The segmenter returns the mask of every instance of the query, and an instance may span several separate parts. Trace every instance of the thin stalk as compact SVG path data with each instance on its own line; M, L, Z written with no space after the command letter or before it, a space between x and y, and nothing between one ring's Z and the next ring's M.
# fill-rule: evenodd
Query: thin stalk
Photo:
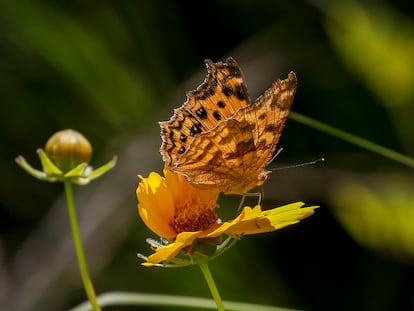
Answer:
M336 128L323 123L295 112L290 112L289 117L294 120L303 124L344 140L358 146L383 156L390 159L408 166L414 169L414 159L394 151L390 149L374 143L370 141Z
M217 307L213 299L200 298L196 297L146 293L114 292L108 292L99 295L98 300L101 306L112 310L117 310L115 307L119 309L123 306L136 307L143 307L133 309L129 308L128 310L147 310L147 306L156 307L175 307L174 310L217 310ZM301 310L266 305L262 305L230 301L225 301L226 311L299 311ZM90 311L90 303L86 301L68 311ZM169 309L163 308L162 310L167 310ZM149 308L154 310L157 308Z
M66 179L64 182L67 206L69 219L73 237L74 245L77 257L79 268L85 291L89 301L91 304L94 311L101 311L101 309L97 302L96 295L89 274L85 258L82 244L80 236L79 231L73 197L72 184L70 180Z
M218 311L225 311L223 303L213 278L206 261L203 261L198 263L199 266L201 270L209 288L215 302L217 306Z

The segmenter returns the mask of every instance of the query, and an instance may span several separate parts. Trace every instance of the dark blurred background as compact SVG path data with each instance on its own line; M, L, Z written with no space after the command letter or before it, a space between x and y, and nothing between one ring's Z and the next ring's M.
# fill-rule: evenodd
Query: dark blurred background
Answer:
M21 1L3 0L0 4L0 134L2 146L0 156L0 310L66 310L86 300L78 271L60 184L43 183L29 176L13 162L19 153L36 167L40 167L36 152L56 130L72 128L82 132L94 146L93 166L99 166L118 154L118 165L113 171L86 187L76 187L76 204L88 261L97 292L126 291L211 297L198 267L173 270L141 267L136 252L151 254L144 238L155 237L143 224L136 212L135 189L138 181L136 175L162 170L158 121L170 119L173 109L184 103L186 91L196 88L205 77L204 59L221 60L232 55L243 69L251 97L258 97L277 77L284 78L291 69L298 75L298 91L293 110L410 156L414 154L414 6L407 0L353 2L312 0L306 1L139 1ZM414 278L414 202L412 169L289 119L279 145L285 149L271 166L279 167L326 157L324 164L274 172L265 187L265 208L300 200L321 206L314 216L293 227L271 234L245 237L230 251L211 263L211 269L224 299L310 310L413 310ZM235 212L239 197L222 199L222 209Z

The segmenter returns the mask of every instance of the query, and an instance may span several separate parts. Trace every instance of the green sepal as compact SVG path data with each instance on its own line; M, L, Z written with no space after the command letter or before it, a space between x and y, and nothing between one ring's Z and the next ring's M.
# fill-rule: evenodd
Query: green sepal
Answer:
M87 163L82 163L80 164L65 174L64 177L65 178L81 177L84 173L88 165Z
M23 156L19 156L15 158L16 163L29 174L36 178L44 181L48 180L48 177L46 173L42 171L35 169L29 164L28 164Z
M52 162L44 151L40 147L37 151L38 154L42 165L43 169L48 176L62 176L63 174L63 172Z
M83 176L90 180L93 180L99 177L107 172L115 166L117 161L117 157L115 156L113 159L104 165L94 170L90 173L85 176Z
M53 182L69 180L75 184L80 185L87 185L90 181L98 178L111 169L116 165L116 157L104 165L95 170L86 163L82 163L77 166L65 174L52 162L45 152L40 147L37 151L43 168L43 171L35 169L27 163L23 156L16 157L15 162L22 168L31 175L39 180Z

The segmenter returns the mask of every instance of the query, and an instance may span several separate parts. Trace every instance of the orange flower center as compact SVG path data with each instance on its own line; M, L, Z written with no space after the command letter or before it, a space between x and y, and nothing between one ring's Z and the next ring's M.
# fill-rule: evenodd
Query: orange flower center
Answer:
M215 205L207 204L199 202L181 202L175 205L174 217L174 221L173 226L177 233L184 232L191 232L203 230L207 228L211 225L217 222L217 216L214 212Z

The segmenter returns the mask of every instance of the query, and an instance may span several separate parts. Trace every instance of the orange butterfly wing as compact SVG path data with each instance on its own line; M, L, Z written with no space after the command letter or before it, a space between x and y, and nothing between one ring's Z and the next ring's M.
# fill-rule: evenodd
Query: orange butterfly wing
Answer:
M263 183L268 176L264 169L272 157L284 126L291 107L296 89L296 76L292 71L285 80L276 80L269 89L253 103L250 102L242 73L234 60L230 58L223 62L214 64L207 59L208 75L203 83L197 89L187 94L188 99L183 106L175 110L174 116L168 121L160 123L163 142L160 150L171 171L184 175L191 182L200 187L215 187L226 193L244 194L252 188Z

